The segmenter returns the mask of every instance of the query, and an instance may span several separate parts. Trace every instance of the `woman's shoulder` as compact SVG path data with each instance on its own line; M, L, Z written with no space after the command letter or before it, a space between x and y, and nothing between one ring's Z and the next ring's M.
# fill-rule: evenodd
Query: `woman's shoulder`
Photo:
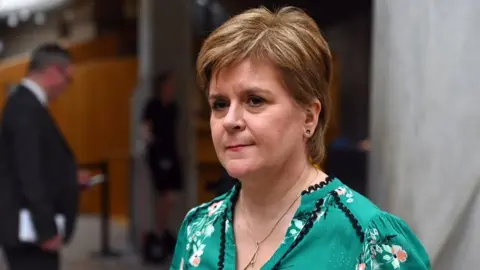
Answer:
M324 184L317 187L310 187L308 191L308 200L304 200L309 203L313 201L320 201L324 208L329 212L335 209L336 216L339 217L338 221L341 222L350 220L357 228L365 228L373 219L385 213L383 211L364 196L360 194L343 183L338 178L331 176L333 177L328 177ZM339 218L341 217L346 217L349 219Z
M349 214L356 219L361 227L366 227L373 220L386 213L376 205L363 195L357 192L346 185L342 183L335 190L333 196L337 202L338 205L341 205L340 209Z
M364 196L342 184L337 187L333 193L332 199L338 210L344 213L352 225L354 227L365 236L370 231L375 230L387 235L398 233L410 232L413 234L412 230L404 220L395 215L385 211L380 208Z
M227 210L227 205L231 200L231 196L233 196L235 192L234 193L235 187L227 192L221 195L216 197L210 201L199 205L189 210L184 219L184 223L188 224L197 219L214 218L219 216Z
M359 237L362 244L362 249L360 257L360 263L358 269L391 269L396 269L401 266L411 269L407 266L418 267L414 269L430 269L430 263L428 254L419 240L413 231L405 221L398 217L381 209L364 196L354 191L344 184L338 186L332 194L333 200L337 209L344 213L347 218L349 224L341 227L345 228L345 226L352 228Z

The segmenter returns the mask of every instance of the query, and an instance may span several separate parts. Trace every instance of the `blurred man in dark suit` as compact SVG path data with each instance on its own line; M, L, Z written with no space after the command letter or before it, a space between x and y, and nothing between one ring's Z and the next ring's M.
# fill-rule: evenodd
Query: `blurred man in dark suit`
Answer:
M37 269L48 270L60 269L59 256L61 246L71 239L76 220L80 187L89 181L88 172L79 170L73 154L48 111L48 102L56 98L66 90L71 82L73 74L72 58L68 52L56 44L46 44L37 48L33 53L27 76L10 94L4 108L2 115L0 135L0 245L3 246L8 264L11 270ZM37 236L36 240L28 243L19 237L19 210L28 210ZM54 218L57 214L65 217L65 228L63 232L58 231Z

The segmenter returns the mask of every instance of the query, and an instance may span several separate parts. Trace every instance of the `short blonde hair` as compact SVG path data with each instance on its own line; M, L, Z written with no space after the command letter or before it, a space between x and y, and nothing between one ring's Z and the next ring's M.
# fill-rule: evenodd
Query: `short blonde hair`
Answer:
M309 106L316 99L320 100L322 107L318 124L307 144L307 150L313 163L320 164L324 157L325 153L324 137L329 118L331 104L328 91L332 75L332 62L330 50L328 45L315 21L303 11L294 7L284 7L274 13L262 7L248 10L230 19L212 33L204 42L197 60L197 79L200 89L208 95L208 91L212 75L224 68L238 63L246 59L265 60L275 65L281 76L283 83L297 103L303 106Z

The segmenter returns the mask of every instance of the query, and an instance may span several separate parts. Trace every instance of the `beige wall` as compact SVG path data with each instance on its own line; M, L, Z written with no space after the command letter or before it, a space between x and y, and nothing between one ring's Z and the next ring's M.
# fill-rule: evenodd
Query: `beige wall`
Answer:
M480 72L480 39L478 27L480 23L480 2L476 0L441 1L393 0L377 0L374 4L374 17L371 104L371 150L369 158L370 166L370 196L380 206L403 218L415 231L431 256L433 270L456 270L479 269L480 259L478 252L480 245L480 148L478 141L480 137L480 90L478 86L478 79Z

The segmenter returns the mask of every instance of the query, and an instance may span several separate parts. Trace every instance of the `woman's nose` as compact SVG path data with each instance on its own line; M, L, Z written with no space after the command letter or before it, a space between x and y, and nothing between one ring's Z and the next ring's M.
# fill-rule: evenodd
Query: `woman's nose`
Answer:
M245 122L243 118L243 112L241 106L231 104L228 109L227 113L224 118L224 122L223 124L225 129L229 132L242 131L245 127Z

